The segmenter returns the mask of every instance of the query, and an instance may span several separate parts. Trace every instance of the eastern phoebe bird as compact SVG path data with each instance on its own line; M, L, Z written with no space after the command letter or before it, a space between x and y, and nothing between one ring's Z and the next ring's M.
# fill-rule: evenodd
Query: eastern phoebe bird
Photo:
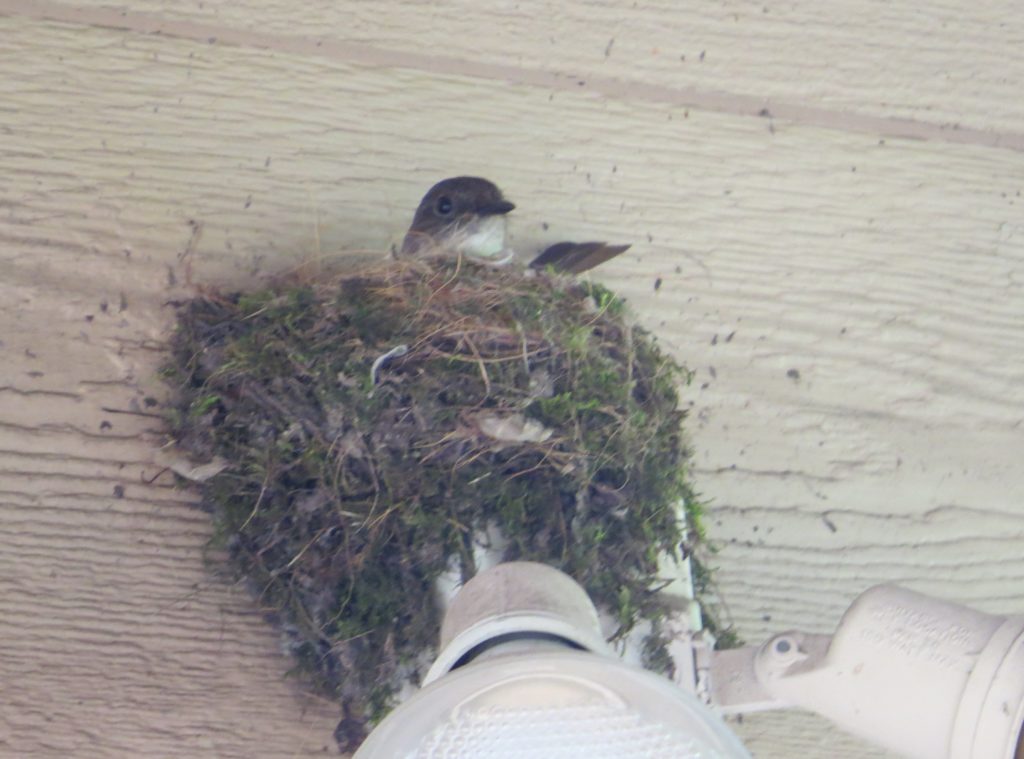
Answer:
M498 265L508 264L516 254L506 245L506 215L516 207L506 200L497 186L483 178L463 176L443 180L434 185L425 195L416 210L412 224L404 239L401 251L402 255L415 255L435 249L451 250L474 259ZM551 245L529 263L530 268L541 269L551 266L558 271L577 274L589 270L627 250L630 245L608 245L602 242L563 242Z

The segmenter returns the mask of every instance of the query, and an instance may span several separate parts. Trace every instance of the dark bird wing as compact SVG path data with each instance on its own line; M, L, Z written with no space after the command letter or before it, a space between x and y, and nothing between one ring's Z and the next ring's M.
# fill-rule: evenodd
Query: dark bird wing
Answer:
M609 245L603 242L586 242L582 243L562 242L550 246L530 262L530 267L536 269L543 269L550 266L557 271L578 274L589 270L613 258L626 251L631 245Z

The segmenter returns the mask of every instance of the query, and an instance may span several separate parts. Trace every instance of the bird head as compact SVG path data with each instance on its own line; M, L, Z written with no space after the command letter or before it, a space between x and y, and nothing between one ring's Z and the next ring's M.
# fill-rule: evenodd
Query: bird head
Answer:
M421 200L403 244L403 253L413 254L430 247L448 246L469 254L484 258L499 256L505 250L505 215L515 208L514 204L505 199L499 188L490 181L479 177L461 176L443 180L434 185Z

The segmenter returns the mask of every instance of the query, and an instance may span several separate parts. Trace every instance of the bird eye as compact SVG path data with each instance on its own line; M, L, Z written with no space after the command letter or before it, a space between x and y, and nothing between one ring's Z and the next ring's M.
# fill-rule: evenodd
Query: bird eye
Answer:
M445 216L451 214L453 207L453 202L448 196L443 196L436 202L436 211L438 215Z

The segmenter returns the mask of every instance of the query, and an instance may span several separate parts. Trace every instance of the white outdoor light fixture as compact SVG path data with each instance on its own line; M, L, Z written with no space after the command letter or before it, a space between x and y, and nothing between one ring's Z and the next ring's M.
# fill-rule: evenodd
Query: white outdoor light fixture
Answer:
M844 615L834 635L810 635L794 631L775 636L760 646L703 654L712 703L725 714L798 705L822 715L851 733L912 759L1024 759L1024 616L1006 617L991 615L892 585L878 585L859 596Z
M715 712L728 714L797 706L820 713L850 732L913 759L1024 759L1024 616L999 618L891 585L876 586L860 596L847 611L833 636L787 632L759 645L715 653L695 636L686 642L690 660L679 668L687 680L677 685L616 660L605 645L595 609L581 587L561 572L540 564L513 561L482 572L464 586L450 606L441 629L441 650L420 691L380 723L356 754L356 758L505 757L569 758L638 757L741 759L751 756Z

